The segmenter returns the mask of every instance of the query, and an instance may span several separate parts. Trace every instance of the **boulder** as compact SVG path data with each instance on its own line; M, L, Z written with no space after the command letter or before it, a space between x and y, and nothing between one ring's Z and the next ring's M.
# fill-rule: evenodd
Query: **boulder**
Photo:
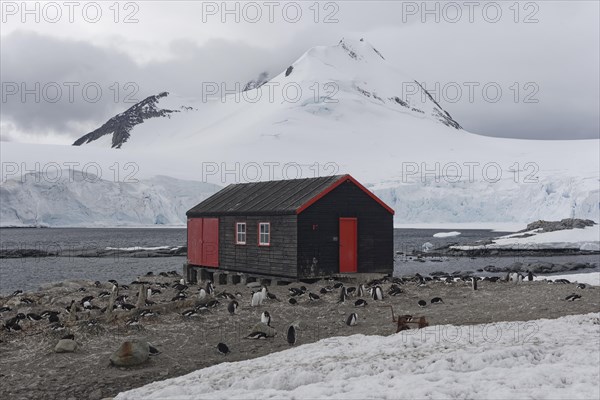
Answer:
M261 282L250 282L245 285L249 288L258 288L262 286L260 283Z
M277 333L275 329L262 322L257 322L259 323L255 324L251 331L252 333L257 332L262 332L268 336L266 337L274 337Z
M74 352L77 348L77 344L74 340L70 339L61 339L57 344L53 350L57 353L67 353Z
M147 361L149 357L149 345L146 341L135 339L129 340L122 343L118 350L113 353L110 358L111 365L127 367L139 365Z

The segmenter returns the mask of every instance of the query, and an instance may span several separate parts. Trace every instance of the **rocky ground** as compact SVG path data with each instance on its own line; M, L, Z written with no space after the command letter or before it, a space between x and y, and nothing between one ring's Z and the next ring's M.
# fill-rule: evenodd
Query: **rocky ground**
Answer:
M366 296L367 308L354 308L355 296L343 303L338 303L340 288L323 295L319 289L334 283L325 281L305 285L308 293L298 297L298 305L289 304L289 287L301 287L300 283L287 286L270 286L269 291L279 300L268 300L258 307L250 307L251 289L242 285L218 285L215 294L225 291L232 294L239 292L240 309L236 315L230 315L226 308L229 300L220 298L220 305L195 317L185 317L180 314L196 305L199 286L189 285L187 300L171 301L178 291L172 287L181 277L141 277L163 292L149 297L157 304L146 308L156 310L160 315L139 318L139 325L127 325L126 321L139 314L140 310L116 311L114 321L106 322L106 314L98 310L77 312L77 321L68 322L67 306L75 299L77 303L85 296L95 296L91 303L105 308L109 298L98 299L99 292L111 290L112 284L103 282L98 288L91 282L70 282L50 287L35 293L26 293L0 299L0 305L12 308L0 314L4 323L18 313L41 313L45 310L57 310L65 329L53 332L47 320L21 322L22 331L13 332L0 329L0 399L101 399L150 382L177 376L218 363L235 361L258 357L288 348L284 333L290 323L299 322L298 345L337 336L354 334L387 335L395 333L397 325L392 322L390 305L397 314L425 316L431 328L443 324L467 325L500 321L524 321L600 311L600 287L577 288L575 284L536 282L517 283L480 281L478 291L473 291L470 283L459 281L448 284L438 281L428 281L424 286L410 280L401 285L403 292L394 297L386 294L392 282L382 283L384 301L375 301ZM126 338L139 338L149 342L161 352L139 367L119 368L110 365L109 357ZM273 338L262 340L244 339L266 309L272 316L272 325L279 333ZM53 350L60 337L73 333L79 346L76 352L56 354ZM535 335L535 324L517 323L513 332L499 332L514 335L519 341ZM130 295L126 302L135 304L139 285L129 285L130 289L120 289L118 293ZM346 317L353 312L358 313L358 325L350 327L345 324ZM226 343L232 351L227 355L218 354L215 346L220 342ZM565 301L565 297L575 292L582 296L578 301ZM309 301L308 292L318 293L321 300ZM442 297L443 304L430 304L432 297ZM427 306L422 308L416 303L420 300L427 300ZM33 304L23 304L24 297L33 300ZM357 286L355 282L345 282L346 286ZM89 325L93 318L98 324Z

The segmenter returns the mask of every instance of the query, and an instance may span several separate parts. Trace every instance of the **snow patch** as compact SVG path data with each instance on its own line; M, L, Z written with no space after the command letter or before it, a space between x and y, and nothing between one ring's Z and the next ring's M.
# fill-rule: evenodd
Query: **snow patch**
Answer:
M584 398L600 398L599 374L600 314L592 313L550 320L544 319L525 322L503 322L470 326L433 326L420 330L411 330L388 336L373 336L357 335L331 338L250 360L214 365L177 378L156 382L118 395L114 400L128 400L256 399L357 399L440 398L451 399ZM519 323L518 334L514 328Z
M436 233L432 236L438 238L442 238L453 237L461 235L461 232L456 231L453 231L449 232L442 232Z

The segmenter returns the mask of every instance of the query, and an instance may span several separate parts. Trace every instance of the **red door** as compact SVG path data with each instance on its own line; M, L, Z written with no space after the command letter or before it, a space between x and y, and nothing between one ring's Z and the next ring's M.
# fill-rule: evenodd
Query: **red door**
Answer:
M339 218L339 267L341 273L348 273L357 272L357 218Z
M188 223L188 263L194 265L209 267L218 267L219 259L219 239L219 229L218 218L189 218Z
M202 254L203 266L212 267L218 267L219 263L219 222L218 218L204 218L203 221L202 244Z
M188 246L187 253L188 263L194 265L202 265L202 248L203 220L200 218L188 218L187 228Z

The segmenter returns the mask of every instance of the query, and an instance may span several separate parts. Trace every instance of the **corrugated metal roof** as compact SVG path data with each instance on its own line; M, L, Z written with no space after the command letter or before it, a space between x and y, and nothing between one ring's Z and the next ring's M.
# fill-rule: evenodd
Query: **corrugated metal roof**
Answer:
M236 184L228 186L191 209L185 214L189 217L199 217L207 215L253 215L276 214L294 214L298 208L325 190L346 175L338 175L325 177Z

